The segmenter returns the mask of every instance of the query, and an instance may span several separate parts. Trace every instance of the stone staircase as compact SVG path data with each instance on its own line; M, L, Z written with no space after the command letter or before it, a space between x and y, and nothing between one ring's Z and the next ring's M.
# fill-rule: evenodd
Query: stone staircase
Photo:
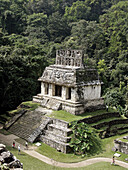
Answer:
M42 141L42 142L47 144L61 152L66 153L70 152L70 149L69 142L71 138L69 135L72 133L71 129L69 129L69 123L62 120L60 120L52 118L46 116L46 112L47 114L47 115L51 113L51 111L41 107L38 107L36 110L32 111L28 110L30 111L25 112L22 116L18 117L18 119L13 119L13 121L9 121L14 123L7 125L6 125L9 132L26 140L27 141L32 143L38 141Z
M70 152L70 147L68 142L70 141L71 137L68 136L72 133L71 129L69 129L69 125L68 122L67 122L60 120L56 119L52 119L52 123L51 124L47 124L46 129L42 132L44 133L40 136L40 140L44 143L45 143L61 152L66 153Z
M8 131L26 140L30 142L34 142L38 137L42 131L48 123L51 120L43 115L45 115L45 113L41 112L34 110L36 111L28 111L20 118L10 127Z
M51 120L49 117L43 117L42 121L39 127L36 128L28 138L27 140L29 140L27 141L32 143L37 139L38 135L39 137L40 135L45 128L48 123L50 123L50 119Z

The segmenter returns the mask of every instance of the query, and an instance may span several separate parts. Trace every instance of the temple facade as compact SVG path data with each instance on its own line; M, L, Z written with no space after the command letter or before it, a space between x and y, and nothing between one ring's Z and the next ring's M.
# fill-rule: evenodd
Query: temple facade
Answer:
M98 73L96 69L91 68L93 69L87 67L83 65L83 55L82 50L57 50L56 53L56 63L53 65L48 66L50 67L46 67L42 75L42 76L37 80L41 82L41 93L36 96L32 97L34 102L38 102L44 107L46 107L55 110L64 110L73 114L81 114L87 111L92 111L100 109L101 109L105 108L104 101L101 97L101 86L102 82L99 79Z

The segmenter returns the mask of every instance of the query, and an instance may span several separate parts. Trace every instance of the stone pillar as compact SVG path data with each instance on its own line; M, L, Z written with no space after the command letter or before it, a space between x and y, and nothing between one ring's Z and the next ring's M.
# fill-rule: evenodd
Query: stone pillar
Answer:
M53 96L53 91L52 84L49 84L49 96Z
M66 87L62 86L62 99L66 100Z
M98 88L99 86L99 96L98 96L100 99L101 95L101 85L99 84Z
M52 84L52 96L55 96L55 84Z
M70 98L69 97L69 88L66 87L66 99Z
M45 83L43 82L41 82L41 94L44 95L45 95Z
M74 58L72 58L71 61L71 66L74 66Z
M71 88L71 101L77 102L79 99L77 92L77 88Z

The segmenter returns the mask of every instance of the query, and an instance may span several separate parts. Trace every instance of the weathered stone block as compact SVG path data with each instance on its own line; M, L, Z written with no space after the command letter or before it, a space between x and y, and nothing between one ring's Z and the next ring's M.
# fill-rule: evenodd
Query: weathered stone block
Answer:
M117 139L115 140L114 141L114 145L116 149L117 147L118 151L119 151L123 153L128 154L128 142L122 142L121 140Z
M5 145L1 144L0 143L0 148L4 149L4 151L0 153L0 164L6 164L7 167L9 167L9 170L11 168L15 169L14 168L18 169L16 168L21 168L19 169L23 170L23 165L18 159L17 160L15 156L13 156L13 155L11 152L7 151L6 147L5 149Z
M61 110L62 106L62 103L57 101L58 100L50 99L49 98L48 104L47 102L46 107L54 110Z

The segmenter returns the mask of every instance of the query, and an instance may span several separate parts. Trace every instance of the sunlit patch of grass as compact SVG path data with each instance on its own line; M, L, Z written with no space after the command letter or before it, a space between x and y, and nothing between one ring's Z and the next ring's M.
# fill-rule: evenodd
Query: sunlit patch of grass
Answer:
M81 119L88 118L93 116L100 115L104 113L108 113L115 112L115 110L111 108L110 107L108 112L105 110L98 110L94 112L86 112L80 115L75 115L71 114L68 112L62 110L58 111L53 111L53 113L49 116L51 117L62 120L69 122L76 121Z
M20 103L24 105L31 107L26 110L31 110L32 111L39 107L41 105L38 103L36 103L32 101L28 101Z
M64 162L77 162L91 158L98 157L105 157L112 158L115 152L111 150L114 146L114 140L121 137L125 136L126 134L124 135L119 135L108 138L102 139L101 142L101 148L102 148L100 151L98 147L98 152L93 153L91 156L91 154L87 154L83 159L80 155L75 155L72 153L68 154L60 153L62 152L57 152L56 149L52 148L51 147L47 145L42 143L43 144L39 147L38 147L36 151L50 158L52 158L57 161ZM125 158L127 158L127 155L123 153L117 152L121 154L121 157L117 158L118 160L125 161L126 163ZM94 149L96 149L95 147Z

